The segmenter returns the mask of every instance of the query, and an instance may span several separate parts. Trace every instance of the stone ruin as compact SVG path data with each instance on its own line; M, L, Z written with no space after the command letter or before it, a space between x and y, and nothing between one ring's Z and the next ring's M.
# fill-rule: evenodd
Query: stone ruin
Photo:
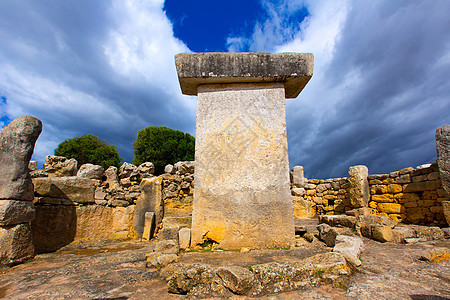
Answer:
M179 249L197 249L207 241L212 248L245 249L272 248L298 245L300 237L308 241L320 239L337 254L322 256L340 262L329 267L350 271L345 262L355 267L362 263L358 258L362 248L361 236L383 242L408 243L441 239L450 237L450 146L450 124L436 130L437 163L407 168L385 174L370 174L366 166L351 166L347 178L306 179L302 165L288 171L284 108L284 97L295 97L313 73L309 55L287 55L247 54L237 55L177 55L177 66L183 93L198 94L196 162L181 162L166 166L164 175L155 176L152 162L136 166L125 162L119 169L112 167L107 169L91 164L78 165L76 160L53 156L46 157L43 170L39 170L35 162L29 162L36 141L42 129L41 121L29 116L22 116L4 128L0 134L0 265L14 265L33 257L35 253L53 252L75 241L121 240L128 239L147 241L157 237L156 251L148 256L148 266L160 268L177 261ZM176 267L168 278L173 292L185 291L177 278L187 276L192 270ZM317 234L310 228L293 224L302 219L318 219ZM273 71L274 64L297 59L301 62ZM238 66L245 62L249 67L256 63L266 67L245 72ZM214 271L219 276L233 276L235 270L231 267ZM226 286L238 294L246 291ZM255 296L265 288L260 283L260 291L254 290ZM264 267L260 273L272 271ZM191 283L190 287L206 283ZM212 66L212 71L201 69Z

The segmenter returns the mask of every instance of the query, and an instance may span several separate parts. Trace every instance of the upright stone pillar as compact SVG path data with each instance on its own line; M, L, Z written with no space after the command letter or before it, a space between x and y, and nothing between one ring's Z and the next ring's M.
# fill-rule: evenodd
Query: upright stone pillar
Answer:
M199 244L207 240L218 243L224 249L287 247L294 244L293 208L289 187L289 173L285 110L285 98L296 98L311 77L313 69L313 54L285 53L279 54L257 53L194 53L192 54L178 54L175 59L182 92L188 95L198 95L197 110L195 166L195 186L193 207L191 245Z
M439 169L440 177L445 194L446 198L446 201L442 201L443 208L443 212L448 224L450 225L450 125L446 125L437 129L435 136L436 140L437 160L438 165Z

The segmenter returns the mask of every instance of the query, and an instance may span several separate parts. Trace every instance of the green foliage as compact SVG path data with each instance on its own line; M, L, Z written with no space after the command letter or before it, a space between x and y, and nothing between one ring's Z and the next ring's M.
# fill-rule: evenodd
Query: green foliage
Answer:
M145 162L152 162L155 167L155 174L159 175L164 172L164 167L168 164L173 164L179 161L190 161L194 160L195 146L195 138L187 133L165 127L159 127L151 126L139 131L137 138L133 145L135 156L133 160L133 164L138 165Z
M69 158L75 158L78 162L78 166L87 163L99 165L106 169L110 166L114 166L118 167L122 159L119 157L119 153L116 147L112 145L108 145L106 141L100 141L98 137L88 134L90 135L85 135L68 139L59 144L57 148L55 149L54 154L58 156L63 156Z

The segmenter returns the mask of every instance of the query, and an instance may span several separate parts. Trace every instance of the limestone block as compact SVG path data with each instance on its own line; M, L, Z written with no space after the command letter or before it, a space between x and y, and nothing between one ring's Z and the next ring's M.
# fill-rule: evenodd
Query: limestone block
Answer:
M76 175L79 177L91 179L102 179L102 178L104 174L104 169L103 167L99 165L95 165L88 163L87 164L83 164L79 169Z
M383 212L389 214L398 214L403 213L405 212L405 208L401 204L391 203L378 203L377 207L378 211Z
M53 252L73 242L75 238L77 227L77 219L76 208L73 206L64 206L61 205L57 206L36 206L36 219L31 222L31 230L33 237L33 243L37 254Z
M403 191L406 193L410 193L419 192L436 190L438 186L437 185L436 181L425 181L421 182L415 182L407 184L404 186Z
M19 224L14 226L10 226L0 227L0 265L12 265L20 263L24 261L33 257L35 251L32 240L32 236L29 224Z
M42 125L41 121L31 116L25 115L14 120L0 131L0 199L15 200L23 200L32 201L34 197L33 194L33 187L28 169L28 165L34 150L35 143L42 130Z
M333 247L335 246L336 238L338 235L352 235L352 231L348 228L344 228L332 227L327 224L318 224L317 229L319 232L319 239L324 242L329 247Z
M349 167L349 178L348 178L350 185L349 193L351 205L356 208L361 207L367 207L370 197L369 193L368 172L368 167L361 165L356 166Z
M94 205L87 205L83 206L76 206L76 234L75 239L82 240L93 240L112 239L114 236L112 228L113 228L113 208L109 207Z
M164 241L159 241L155 246L155 251L160 253L171 254L177 254L179 251L179 246L177 241L175 240L162 240Z
M417 234L415 235L419 238L423 238L429 241L434 240L440 240L444 239L444 233L439 227L431 226L427 226L413 225L411 226Z
M225 267L220 267L216 270L216 274L221 278L224 286L228 288L234 293L240 295L244 294L251 289L255 281L254 274L246 268L238 266L223 266Z
M293 202L294 216L297 219L308 218L312 218L316 216L316 214L314 208L313 209L314 204L312 201L306 200L302 197L297 197L293 196L292 199Z
M154 212L146 212L145 215L144 228L142 238L144 240L151 240L151 239L153 236L155 227L154 224L154 219L155 215Z
M297 196L301 197L305 195L306 192L304 188L293 188L292 187L291 192L293 196Z
M449 224L450 226L450 201L442 201L443 213L445 218L447 222L447 224Z
M282 77L283 87L283 98L296 98L301 91L313 75L313 55L310 53L278 53L276 54L264 53L182 53L175 56L175 61L180 84L183 94L192 95L197 95L199 86L207 84L228 83L251 83L274 82L279 81Z
M140 178L147 178L151 177L154 173L155 169L154 164L151 162L145 162L138 166L137 171L139 174Z
M400 226L396 226L392 231L393 236L393 240L397 243L405 243L405 240L409 238L414 238L416 237L416 233L414 229L413 228L409 226L399 225Z
M263 248L284 247L295 244L293 207L289 185L289 170L287 150L284 89L282 84L257 84L203 85L199 86L197 110L195 186L193 209L192 244L201 244L205 238L215 241L224 249Z
M178 241L179 235L180 226L174 225L176 226L167 226L162 228L158 233L158 239L161 240L174 240Z
M420 200L420 196L418 194L414 193L399 193L394 196L395 200L399 201L397 202L399 203L416 202Z
M136 234L136 237L141 237L144 231L145 217L146 212L155 212L155 230L161 226L162 220L164 216L164 204L162 188L163 182L162 177L153 177L151 178L145 178L141 181L140 186L141 194L138 198L136 204L133 223L134 230Z
M342 215L323 215L319 216L319 222L321 223L325 223L333 227L343 227L354 228L356 224L356 217L352 216Z
M183 175L188 173L192 174L194 173L195 163L194 161L182 161L174 164L174 166L175 170L179 172L179 174Z
M123 232L125 237L129 236L128 235L129 230L131 226L134 213L135 205L130 205L126 207L114 207L112 211L112 232L113 230L112 238L118 237L116 238L119 238L116 233Z
M372 238L380 242L390 242L394 241L394 236L392 228L389 226L378 225L374 225L371 229L372 234Z
M294 166L290 172L290 181L293 188L303 188L307 182L306 178L304 176L304 170L303 166Z
M47 172L49 177L59 177L72 176L76 176L77 172L77 161L73 158L69 159L62 156L57 156L49 155L45 157L44 171Z
M30 161L28 164L28 169L31 173L31 171L36 171L38 168L38 162L36 161Z
M120 179L124 178L128 178L135 174L137 174L137 168L135 165L125 162L120 166L118 173L118 175Z
M359 237L350 236L344 235L338 235L337 237L336 235L335 245L333 249L333 252L344 253L348 253L352 255L357 258L359 258L360 257L363 246L363 242L361 238Z
M0 226L13 225L31 222L35 217L35 213L34 206L33 202L29 201L7 200L0 200Z
M95 202L94 195L95 190L93 181L89 179L75 176L63 177L33 178L33 181L35 192L38 196L44 196L56 198L64 198L76 203L81 203L83 204Z
M372 195L371 200L380 203L390 203L394 202L394 199L393 195L389 194L383 194L379 195Z
M181 228L179 231L179 243L180 249L187 249L190 247L191 235L191 230L188 228Z
M106 182L108 186L110 189L114 189L116 190L120 188L119 179L117 172L118 172L117 168L113 166L111 166L105 171L104 175L106 176Z
M173 165L169 164L165 166L164 171L166 173L170 174L174 174L176 170L175 169Z
M439 168L439 172L442 184L447 196L450 201L450 125L446 125L437 129L435 135L436 141L437 159L437 163Z

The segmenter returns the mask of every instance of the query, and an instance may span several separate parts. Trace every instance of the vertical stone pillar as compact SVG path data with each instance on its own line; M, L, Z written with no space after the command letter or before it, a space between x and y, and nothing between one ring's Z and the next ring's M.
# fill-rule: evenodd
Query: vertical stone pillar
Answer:
M445 192L446 200L442 202L444 215L446 219L448 224L450 225L450 125L446 125L437 129L435 136L436 140L437 160L440 176L443 188Z
M349 169L349 176L348 180L350 185L349 194L351 204L354 209L347 212L347 214L356 215L365 215L369 214L368 203L370 199L370 195L368 177L368 168L363 165L359 165L355 166L351 166Z
M197 110L195 168L195 184L191 238L191 245L199 244L206 240L215 242L225 249L286 247L294 244L293 208L289 187L289 173L285 110L285 98L296 98L312 75L313 61L312 54L285 53L281 54L255 53L195 53L193 54L178 54L175 59L182 92L189 95L198 95Z
M4 127L0 133L0 265L10 265L20 263L34 256L34 247L32 241L32 237L29 223L35 219L35 211L33 203L34 196L33 185L28 170L28 165L34 150L35 143L42 130L42 125L41 121L31 116L25 115L14 120L8 125Z

